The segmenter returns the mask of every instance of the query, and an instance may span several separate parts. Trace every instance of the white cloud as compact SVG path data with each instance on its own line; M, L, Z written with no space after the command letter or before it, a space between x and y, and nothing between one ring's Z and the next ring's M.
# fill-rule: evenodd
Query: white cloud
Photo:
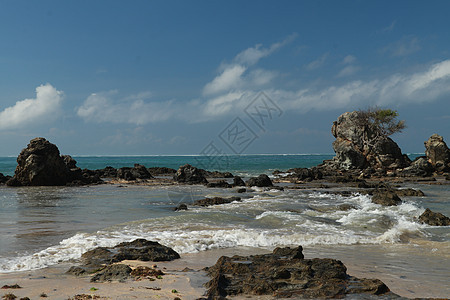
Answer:
M36 88L36 98L22 100L17 102L14 106L9 107L0 112L0 130L4 130L27 127L55 120L60 114L61 106L63 99L63 92L56 90L51 84L45 84Z
M247 68L243 66L239 65L231 65L226 68L222 73L213 79L210 83L206 84L203 91L205 95L215 94L216 93L225 91L234 88L238 87L241 82L241 77Z
M138 125L142 125L167 120L172 116L174 112L172 108L172 101L160 102L153 102L147 101L150 94L146 93L130 96L124 99L115 99L117 95L117 91L112 91L108 92L91 94L84 102L82 106L77 109L77 115L87 121L95 122L99 123L103 122L116 123L126 123Z
M324 54L315 60L309 63L306 67L307 70L314 70L319 68L323 66L329 55L330 54L326 53Z

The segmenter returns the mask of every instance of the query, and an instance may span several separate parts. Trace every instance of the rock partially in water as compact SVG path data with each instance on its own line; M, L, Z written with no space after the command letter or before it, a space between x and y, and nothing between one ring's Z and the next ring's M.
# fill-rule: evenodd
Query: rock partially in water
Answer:
M214 266L206 269L211 279L207 284L207 296L211 299L228 296L245 295L270 295L274 297L307 298L342 298L348 294L393 295L384 283L375 279L360 279L347 275L345 266L342 262L332 259L303 259L301 247L293 248L278 248L271 254L248 256L221 257Z
M250 187L254 186L259 187L272 187L273 185L273 184L270 178L265 174L262 174L257 177L252 177L247 181L246 185Z
M209 182L207 185L207 187L212 188L232 188L232 185L228 183L224 180L218 180L220 181L213 182Z
M175 211L189 210L188 209L188 208L186 204L182 203L180 204L173 209Z
M196 206L201 206L205 207L214 205L218 205L231 203L235 201L241 201L241 198L239 197L232 197L226 198L218 197L215 197L211 198L206 198L199 200L197 200L192 204Z
M124 264L114 264L116 265L111 265L102 270L93 276L90 281L93 282L107 282L114 281L125 282L130 276L131 271L132 273L132 269L128 266Z
M416 189L408 188L404 189L401 189L395 190L395 192L399 197L404 196L410 196L421 197L425 196L424 192L420 190Z
M385 191L379 191L375 192L372 198L373 203L385 206L395 206L401 204L402 201L395 191L391 190L387 190Z
M172 175L173 176L176 172L177 170L171 168L163 167L152 167L147 169L152 176L168 175Z
M419 216L419 220L423 223L433 226L450 226L450 218L446 216L441 213L431 211L428 207L424 213Z
M180 167L177 171L173 177L173 178L176 182L190 184L207 184L208 182L204 175L204 174L203 170L199 169L188 164L185 165Z
M243 180L240 176L234 176L233 180L233 184L232 184L234 187L239 186L245 186L245 182Z
M0 173L0 184L4 184L9 180L13 177L7 175L5 176L4 174Z
M118 178L126 180L131 181L139 179L150 179L154 177L149 173L149 172L145 166L139 164L135 164L133 168L127 167L123 167L117 170L117 176Z

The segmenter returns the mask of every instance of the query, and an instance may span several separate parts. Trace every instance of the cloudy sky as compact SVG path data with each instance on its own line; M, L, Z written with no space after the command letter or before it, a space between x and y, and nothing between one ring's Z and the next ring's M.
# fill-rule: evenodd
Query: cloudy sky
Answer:
M403 132L393 136L405 152L424 152L423 142L436 131L450 143L450 1L118 1L0 1L0 156L17 155L33 137L41 136L58 145L62 153L74 155L122 155L199 154L212 145L217 149L229 153L332 153L330 125L341 113L376 105L397 110L409 127Z

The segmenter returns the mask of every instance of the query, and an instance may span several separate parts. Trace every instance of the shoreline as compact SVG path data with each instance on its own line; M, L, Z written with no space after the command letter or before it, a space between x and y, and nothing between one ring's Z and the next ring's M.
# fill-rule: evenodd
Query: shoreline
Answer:
M166 274L163 278L150 281L146 279L139 281L129 279L125 282L118 282L94 283L89 281L89 277L78 277L64 273L69 269L71 264L66 263L37 270L6 273L0 273L0 286L17 284L23 288L17 289L2 289L0 294L12 293L18 297L28 297L32 299L38 299L43 292L48 296L44 299L67 299L76 295L87 295L103 297L98 299L171 299L178 297L182 299L196 299L204 296L206 289L203 284L210 280L203 268L213 266L221 256L264 254L270 252L266 249L245 247L247 248L230 248L209 250L196 253L183 254L180 259L167 262L121 261L132 268L139 266L156 266ZM392 292L402 297L411 298L445 298L449 294L450 289L435 289L440 284L433 285L433 279L420 278L420 274L399 275L404 274L404 270L399 270L388 272L390 264L389 259L381 265L375 265L380 256L386 256L392 260L399 259L393 255L398 245L361 245L335 246L317 246L304 248L305 259L331 257L342 261L346 267L349 275L361 278L377 278L384 282ZM271 296L240 295L232 299L275 299ZM390 251L377 252L379 247L390 248ZM347 248L345 252L335 250L340 247ZM414 245L403 245L404 247L413 249ZM361 251L360 247L364 247L364 251Z

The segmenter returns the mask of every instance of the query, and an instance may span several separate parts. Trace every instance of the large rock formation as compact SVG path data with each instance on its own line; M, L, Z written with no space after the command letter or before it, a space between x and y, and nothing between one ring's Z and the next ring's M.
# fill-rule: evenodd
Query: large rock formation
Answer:
M245 256L221 257L214 266L206 269L211 279L206 285L208 299L223 299L219 297L242 295L269 295L276 298L299 298L304 299L311 298L316 299L343 298L347 295L353 295L354 299L359 298L358 294L382 295L396 297L382 281L375 279L361 279L347 275L345 265L340 261L332 259L304 259L301 246L294 248L276 248L272 254Z
M334 121L331 130L333 135L336 139L333 143L333 148L336 153L333 163L337 168L345 170L352 169L362 169L369 168L391 170L401 168L408 166L410 162L408 158L401 153L401 149L391 138L382 135L376 134L376 130L363 122L360 122L361 118L361 112L357 111L347 112L338 117L337 121Z
M437 171L446 171L450 170L450 150L447 146L442 137L437 134L433 134L424 144L426 149L425 152L428 161L433 167Z
M174 180L180 183L195 184L207 184L208 182L204 175L204 174L203 170L199 169L188 164L185 165L180 167L177 171L173 177Z
M39 137L31 140L27 147L21 151L17 159L18 165L15 171L14 177L7 181L7 185L12 186L60 186L70 184L88 184L101 182L99 177L85 172L76 166L76 161L71 157L67 155L61 156L58 147L48 141L44 138Z
M56 145L49 142L43 138L36 138L31 140L27 147L21 151L17 159L18 165L15 171L14 177L8 181L8 185L19 186L48 186L52 185L56 186L61 185L66 185L70 180L70 171L59 151Z

